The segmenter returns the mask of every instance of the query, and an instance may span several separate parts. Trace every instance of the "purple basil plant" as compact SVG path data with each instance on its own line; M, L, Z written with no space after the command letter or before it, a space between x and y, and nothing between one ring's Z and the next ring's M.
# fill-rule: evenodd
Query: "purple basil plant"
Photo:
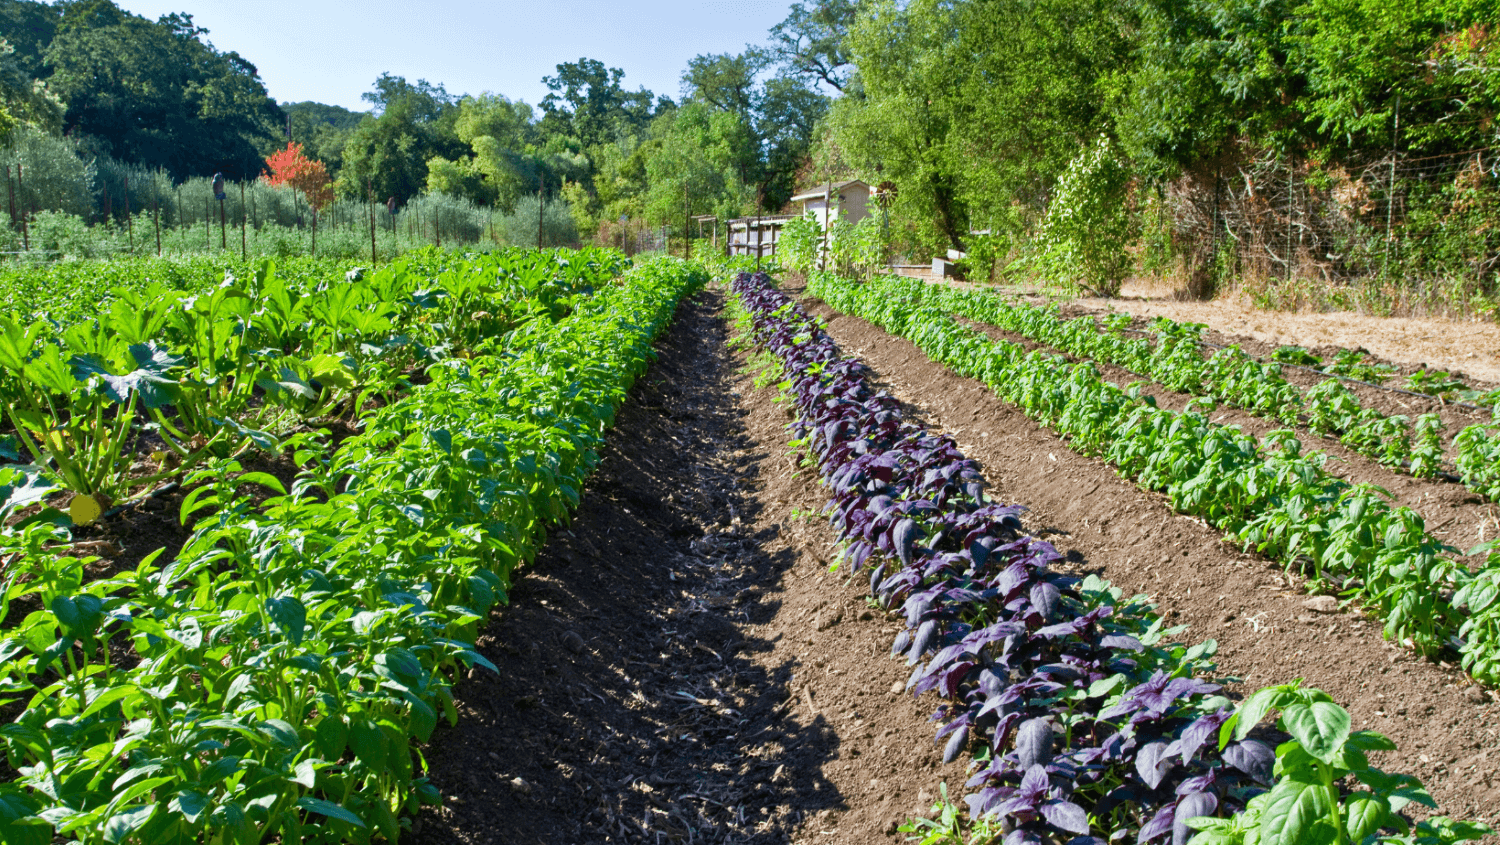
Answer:
M1152 629L1152 620L1084 594L1077 579L1054 570L1060 556L1050 544L1024 534L1020 507L986 502L979 465L963 455L953 440L906 418L897 399L870 386L867 366L841 355L831 338L764 274L740 274L732 287L752 319L752 338L779 359L797 415L789 430L814 459L831 495L826 511L845 548L844 560L855 570L868 570L870 594L906 623L891 650L914 668L907 686L915 695L934 690L945 700L934 715L946 763L978 748L967 799L973 816L997 815L1004 824L1007 845L1112 842L1133 836L1138 845L1183 844L1191 832L1184 820L1199 815L1228 815L1269 783L1275 753L1253 738L1218 750L1217 733L1231 710L1218 685L1192 677L1196 663L1176 651L1147 646L1138 635Z

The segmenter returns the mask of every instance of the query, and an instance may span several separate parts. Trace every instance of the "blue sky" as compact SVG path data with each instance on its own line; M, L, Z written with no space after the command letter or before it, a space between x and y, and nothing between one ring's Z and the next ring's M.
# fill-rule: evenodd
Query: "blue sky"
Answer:
M382 72L442 84L453 94L490 91L536 104L547 92L540 79L555 72L556 64L588 56L625 71L623 85L631 91L643 86L657 93L680 97L680 76L689 58L702 53L740 52L747 43L763 44L769 28L784 19L793 0L663 0L608 2L601 0L555 0L551 2L366 0L356 3L319 0L115 0L120 7L153 20L167 12L188 12L220 51L236 51L256 65L271 95L283 103L311 100L364 111L369 105L359 98Z

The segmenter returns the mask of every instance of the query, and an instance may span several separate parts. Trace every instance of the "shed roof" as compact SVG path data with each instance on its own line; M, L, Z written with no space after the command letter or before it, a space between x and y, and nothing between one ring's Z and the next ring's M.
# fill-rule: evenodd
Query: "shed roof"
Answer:
M868 184L860 180L849 180L840 182L825 183L817 186L803 193L791 197L789 201L804 201L823 198L826 193L838 193L848 186L857 185L869 188Z

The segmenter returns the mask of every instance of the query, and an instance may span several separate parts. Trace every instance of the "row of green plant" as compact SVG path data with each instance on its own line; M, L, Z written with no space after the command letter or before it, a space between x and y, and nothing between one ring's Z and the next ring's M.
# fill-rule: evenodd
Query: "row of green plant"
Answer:
M238 253L217 256L200 255L164 258L146 257L118 257L112 260L67 261L36 264L0 263L0 310L13 315L27 315L64 327L95 317L102 308L107 308L123 292L139 293L154 285L192 295L221 283L225 277L251 278L262 259L242 260ZM325 257L296 256L276 260L276 275L284 280L298 285L315 284L326 279L340 277L363 264Z
M1395 366L1374 362L1364 349L1339 349L1330 362L1300 346L1286 345L1273 350L1270 359L1281 363L1308 368L1321 373L1383 386L1399 372ZM1500 404L1500 391L1482 391L1472 387L1464 381L1461 375L1442 370L1424 369L1411 373L1404 382L1404 390L1446 400L1463 400L1492 406Z
M1153 321L1154 339L1127 336L1128 314L1111 315L1100 324L1090 315L1064 321L1056 309L1009 301L992 291L959 289L907 279L886 281L893 291L982 323L1010 331L1078 357L1102 361L1152 379L1171 390L1220 402L1330 437L1389 468L1403 470L1418 478L1431 478L1444 469L1447 439L1444 424L1438 414L1419 414L1414 421L1404 415L1388 416L1366 405L1337 377L1305 389L1287 381L1278 362L1261 362L1232 345L1205 357L1202 348L1204 325L1159 318ZM1491 500L1500 500L1500 427L1480 422L1467 427L1453 439L1455 468L1464 486Z
M397 841L407 824L400 817L441 796L422 776L426 765L419 749L441 719L456 720L451 686L464 667L492 668L473 648L478 627L505 595L512 572L574 508L615 409L652 358L651 342L668 324L680 298L705 280L701 269L661 258L584 298L562 320L530 320L508 334L479 340L468 358L448 357L426 368L431 380L365 417L363 431L332 450L317 434L296 434L283 444L301 471L288 489L268 474L240 473L232 461L216 460L189 478L181 517L197 520L193 534L173 560L153 554L133 569L87 583L88 560L61 555L54 527L38 522L0 533L11 613L30 611L0 639L0 705L24 708L0 733L15 780L0 786L0 840L21 845L55 842L225 843ZM259 486L275 494L257 505L251 491Z
M1324 471L1323 453L1303 453L1301 443L1290 430L1275 431L1258 440L1235 427L1212 424L1195 405L1180 413L1160 408L1134 384L1123 388L1102 379L1092 363L1069 364L1061 355L1030 352L1018 344L991 338L956 323L948 314L909 295L903 281L885 278L861 286L826 274L812 274L808 290L838 310L861 316L912 342L934 359L962 374L983 381L1001 397L1018 405L1031 417L1068 438L1075 451L1105 459L1144 488L1165 492L1174 510L1201 517L1242 545L1308 574L1311 588L1333 590L1385 620L1385 635L1431 656L1456 648L1467 672L1490 684L1500 681L1500 552L1490 551L1487 565L1475 576L1455 559L1456 551L1427 534L1423 517L1406 507L1392 507L1387 492L1371 484L1351 484Z
M93 319L64 327L39 319L26 324L0 314L0 398L5 404L5 420L27 458L57 474L65 488L102 502L184 473L208 457L228 457L255 445L274 449L274 434L331 414L357 412L370 396L392 396L414 367L437 361L509 330L539 314L555 318L619 271L623 257L612 251L594 250L569 257L517 250L465 258L434 252L421 253L373 272L354 270L332 282L291 282L279 276L272 261L261 261L248 279L232 279L192 295L154 283L140 290L119 289ZM141 442L149 442L162 467L144 478L132 473Z

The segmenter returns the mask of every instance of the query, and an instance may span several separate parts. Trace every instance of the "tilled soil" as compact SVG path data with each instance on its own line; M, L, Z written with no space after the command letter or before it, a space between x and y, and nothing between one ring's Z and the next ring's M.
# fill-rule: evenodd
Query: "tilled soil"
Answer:
M937 704L894 692L909 670L885 656L897 626L866 607L860 592L828 569L833 536L823 520L812 517L825 501L809 470L798 470L786 453L785 413L769 388L756 389L740 355L729 352L720 292L706 291L684 307L660 348L661 358L626 401L571 526L554 533L540 557L522 576L478 645L500 674L476 671L457 685L459 722L439 730L424 752L445 803L419 816L414 843L791 842L884 843L902 818L929 807L942 777L957 787L964 770L957 763L941 771L929 716Z
M796 466L787 451L786 413L773 388L755 385L743 352L730 351L721 293L710 289L685 305L659 348L662 357L627 399L571 525L555 533L481 637L480 648L501 672L474 671L456 685L460 721L441 728L423 750L445 805L422 812L411 840L420 843L891 843L900 820L927 809L940 782L961 794L963 764L941 765L929 716L938 701L899 693L909 670L885 655L898 624L867 605L860 585L829 569L835 538L818 512L827 499L810 468ZM1029 530L1057 544L1073 569L1098 573L1130 592L1149 592L1172 621L1191 626L1184 639L1216 638L1222 672L1242 678L1236 694L1301 676L1351 709L1356 725L1386 732L1403 750L1376 764L1421 776L1448 815L1500 822L1500 704L1454 669L1423 662L1381 640L1379 625L1349 613L1319 613L1275 566L1222 545L1216 531L1172 513L1158 495L1143 493L1098 461L1081 457L974 381L951 374L904 340L810 300L846 353L862 357L889 388L932 428L947 430L986 471L992 498L1027 504Z

